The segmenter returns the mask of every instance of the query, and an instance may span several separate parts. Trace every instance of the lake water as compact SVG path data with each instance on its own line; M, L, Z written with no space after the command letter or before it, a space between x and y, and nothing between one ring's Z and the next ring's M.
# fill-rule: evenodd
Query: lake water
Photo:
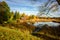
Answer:
M59 23L49 22L37 22L33 24L35 25L33 26L40 27L41 27L46 24L49 26L56 27L60 25Z

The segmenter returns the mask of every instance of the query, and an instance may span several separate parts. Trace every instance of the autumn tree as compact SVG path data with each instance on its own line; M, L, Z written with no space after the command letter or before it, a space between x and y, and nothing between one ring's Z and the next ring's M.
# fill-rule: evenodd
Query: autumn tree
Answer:
M25 13L24 13L20 16L23 17L25 16Z
M29 19L33 19L35 16L34 15L30 15Z

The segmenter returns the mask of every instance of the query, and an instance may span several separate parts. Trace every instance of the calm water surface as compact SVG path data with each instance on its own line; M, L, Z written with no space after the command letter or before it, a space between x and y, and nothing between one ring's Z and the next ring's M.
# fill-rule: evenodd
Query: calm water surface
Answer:
M38 22L34 23L34 26L38 27L36 26L42 26L46 24L49 26L56 27L60 25L59 23L49 22Z

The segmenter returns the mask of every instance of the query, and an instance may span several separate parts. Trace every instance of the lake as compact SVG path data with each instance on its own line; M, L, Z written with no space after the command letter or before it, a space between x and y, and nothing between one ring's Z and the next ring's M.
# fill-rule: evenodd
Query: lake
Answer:
M59 23L49 22L35 22L33 25L37 27L41 27L46 24L49 26L54 27L56 27L60 25Z

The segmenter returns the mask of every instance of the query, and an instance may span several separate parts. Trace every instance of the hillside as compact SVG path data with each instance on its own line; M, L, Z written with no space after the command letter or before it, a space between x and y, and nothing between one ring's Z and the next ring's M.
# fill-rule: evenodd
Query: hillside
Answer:
M8 28L4 27L1 27L0 25L0 40L43 40L37 37L35 37L31 35L26 32L24 33L20 31ZM26 33L27 33L27 34L26 35Z
M8 40L9 38L12 40L14 39L9 37L14 37L15 40L17 40L17 38L18 38L18 40L20 40L21 39L22 40L22 38L25 38L23 40L27 40L28 39L28 40L60 40L60 30L59 29L60 29L60 26L59 27L50 27L51 26L45 25L42 28L38 28L32 25L30 25L26 23L20 23L20 24L16 23L14 25L13 23L9 23L9 24L1 24L1 26L0 26L0 33L1 33L1 35L7 35L7 37L6 36L4 36L4 40L5 40L5 37ZM36 32L34 32L34 30L36 31L36 30L39 29L39 31ZM22 38L19 37L21 36ZM14 36L13 34L15 34ZM3 37L1 39L3 39ZM6 33L6 34L3 34ZM36 29L37 28L37 29ZM11 32L11 33L10 33ZM11 34L11 35L10 34ZM12 36L13 35L13 36ZM18 37L17 37L18 36Z

